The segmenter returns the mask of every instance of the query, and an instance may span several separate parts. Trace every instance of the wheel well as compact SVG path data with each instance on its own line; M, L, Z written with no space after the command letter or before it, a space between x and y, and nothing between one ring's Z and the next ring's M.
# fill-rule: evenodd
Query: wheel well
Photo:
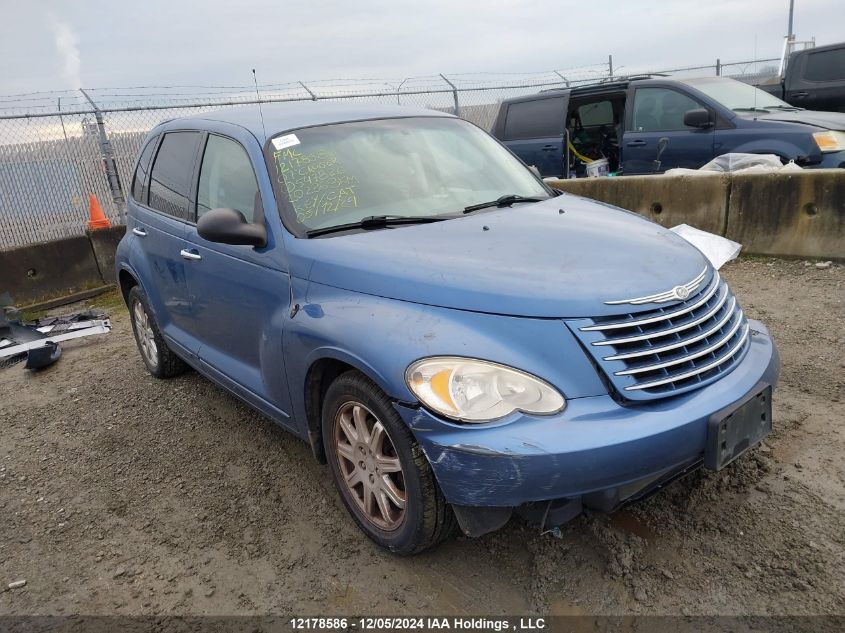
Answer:
M134 286L138 285L137 281L127 270L119 270L118 278L120 289L125 303L128 305L128 299L129 293Z
M326 358L316 361L309 369L305 383L305 403L309 438L315 458L321 463L326 463L325 451L322 439L322 408L326 392L333 381L340 375L355 368L347 363L334 359Z

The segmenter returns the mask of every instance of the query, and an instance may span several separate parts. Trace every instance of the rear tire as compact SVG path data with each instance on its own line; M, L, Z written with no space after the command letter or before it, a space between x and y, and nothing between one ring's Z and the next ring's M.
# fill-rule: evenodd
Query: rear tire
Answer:
M362 531L379 546L401 555L416 554L446 539L455 528L455 517L440 491L426 457L387 396L367 377L356 371L349 371L339 376L328 388L323 406L322 421L323 441L329 466L336 486L345 506Z
M148 298L139 286L133 286L128 295L127 302L136 342L142 359L149 373L158 378L169 378L182 373L188 369L188 365L168 348L165 342L150 308Z

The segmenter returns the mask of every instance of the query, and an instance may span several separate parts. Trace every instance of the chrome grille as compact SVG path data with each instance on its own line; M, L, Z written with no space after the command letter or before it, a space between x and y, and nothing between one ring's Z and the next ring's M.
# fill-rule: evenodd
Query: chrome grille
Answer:
M568 321L569 327L580 340L616 390L624 399L645 400L673 395L691 390L712 382L731 370L741 361L749 346L749 326L738 303L725 282L714 272L711 280L692 296L671 306L609 317Z

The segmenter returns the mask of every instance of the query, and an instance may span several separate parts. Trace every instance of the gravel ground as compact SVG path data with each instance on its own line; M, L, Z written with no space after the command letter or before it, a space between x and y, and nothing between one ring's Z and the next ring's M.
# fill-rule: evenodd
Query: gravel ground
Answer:
M845 266L822 269L792 261L747 259L728 265L724 272L748 314L767 323L780 346L784 369L775 400L775 433L762 445L719 474L698 472L643 502L611 515L589 514L565 525L559 539L514 520L505 529L477 540L456 536L434 551L404 560L377 549L357 530L335 494L327 469L314 462L309 448L193 372L166 382L147 375L134 345L127 313L115 294L94 302L113 314L113 333L66 344L64 358L47 370L31 374L18 365L0 372L0 614L421 614L843 614L845 598ZM24 587L6 588L23 579Z

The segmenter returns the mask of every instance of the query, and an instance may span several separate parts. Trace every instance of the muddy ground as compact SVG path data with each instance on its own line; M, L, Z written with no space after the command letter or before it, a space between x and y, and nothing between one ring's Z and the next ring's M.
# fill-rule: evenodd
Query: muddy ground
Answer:
M135 348L126 311L115 294L95 301L113 314L112 334L65 344L64 358L45 371L30 374L20 365L0 371L0 614L421 614L842 614L845 606L845 266L821 269L800 262L748 259L728 265L724 272L748 315L767 322L780 348L784 369L775 400L775 432L764 444L719 474L699 472L624 512L584 515L562 529L561 538L542 534L515 519L502 531L474 541L457 535L437 549L408 560L377 550L356 528L334 492L327 468L316 464L307 445L268 422L193 372L166 382L149 377ZM8 583L26 579L24 588L7 589Z

